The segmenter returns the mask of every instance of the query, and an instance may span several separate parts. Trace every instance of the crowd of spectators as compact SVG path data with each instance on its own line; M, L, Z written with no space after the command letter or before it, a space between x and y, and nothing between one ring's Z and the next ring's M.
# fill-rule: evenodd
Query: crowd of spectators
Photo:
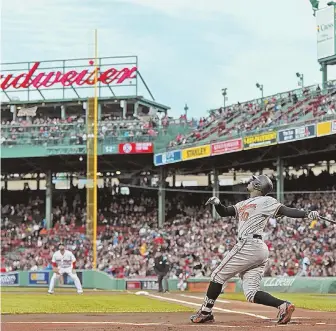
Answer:
M244 132L259 131L264 131L276 126L285 125L293 122L304 121L310 121L323 116L332 116L336 114L336 85L330 84L327 91L322 93L321 88L317 86L297 90L243 103L239 103L212 111L210 113L208 117L201 118L196 129L188 134L178 134L175 139L170 142L168 147L172 148L181 145L187 145L204 140L209 139L214 141L222 137L232 138Z
M32 121L20 120L8 122L2 121L1 138L1 144L10 146L25 143L31 143L35 145L40 145L44 144L53 145L68 143L72 145L81 145L86 143L87 138L85 121L83 117L71 116L64 120L57 118L33 118ZM115 141L130 142L153 141L157 135L158 132L154 121L144 121L137 119L131 119L117 120L111 117L107 117L98 123L98 139L102 141Z
M82 114L73 115L62 119L58 116L38 115L31 117L26 116L13 118L3 116L1 126L1 145L10 146L21 144L28 144L41 145L45 144L52 145L66 144L77 145L82 145L86 143L87 138L85 116ZM159 117L159 115L143 117L128 116L124 118L116 116L105 114L98 123L98 140L108 142L131 142L154 141L159 134L164 135L167 131L167 127L175 125L187 125L186 119L182 116L177 121L166 115ZM195 120L189 124L195 126Z
M98 269L106 272L117 278L147 276L154 275L153 260L156 252L160 250L169 256L172 266L170 277L176 277L183 272L196 277L208 277L211 271L236 243L237 223L233 218L212 219L211 209L203 205L209 194L178 192L166 192L166 222L162 228L157 228L157 199L155 190L131 189L131 195L121 195L118 189L111 191L110 186L99 190L98 230L97 245ZM64 242L67 248L73 251L78 260L77 265L80 269L92 269L92 241L85 233L86 212L85 207L85 190L71 189L72 190L55 192L53 202L53 228L47 231L44 213L44 198L39 191L2 191L1 249L3 270L37 270L50 268L51 256L59 242ZM284 217L280 219L271 219L267 225L264 238L270 250L270 257L265 276L291 276L299 274L306 276L336 276L336 226L319 221L300 220ZM336 218L336 192L334 187L332 192L326 193L287 194L285 204L291 207L318 210L322 215L332 219ZM220 198L227 203L232 203L244 197L240 194L224 195ZM323 175L326 181L330 181L325 174Z

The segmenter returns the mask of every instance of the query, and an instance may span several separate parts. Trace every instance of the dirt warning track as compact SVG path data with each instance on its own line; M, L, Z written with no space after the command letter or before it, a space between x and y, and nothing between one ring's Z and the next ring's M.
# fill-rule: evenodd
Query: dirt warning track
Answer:
M63 331L67 330L72 331L92 330L97 331L108 331L117 330L122 331L131 330L166 331L189 330L207 330L211 331L216 330L271 330L275 328L284 328L289 331L308 331L312 330L323 331L330 331L336 329L336 314L331 312L325 312L311 311L300 309L296 309L291 324L284 326L280 326L276 324L276 310L268 307L242 302L226 300L219 300L216 304L216 309L214 310L216 322L214 324L196 325L191 323L189 319L190 313L139 313L93 314L41 314L19 315L2 315L2 331ZM197 295L191 295L187 294L167 294L161 295L153 294L149 294L149 296L158 300L163 300L182 304L191 307L197 310L202 302L202 297Z

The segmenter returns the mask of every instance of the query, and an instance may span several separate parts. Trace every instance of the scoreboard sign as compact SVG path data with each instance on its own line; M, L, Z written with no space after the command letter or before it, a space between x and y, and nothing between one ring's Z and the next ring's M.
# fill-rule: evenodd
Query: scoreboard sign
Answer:
M317 54L318 60L327 58L335 55L335 11L334 6L329 6L316 12L317 48Z

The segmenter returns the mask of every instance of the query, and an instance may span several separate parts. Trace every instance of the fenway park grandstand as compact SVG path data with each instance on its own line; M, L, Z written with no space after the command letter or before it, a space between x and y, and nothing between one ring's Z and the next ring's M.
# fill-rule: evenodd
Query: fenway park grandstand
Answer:
M231 222L223 223L212 210L204 207L204 202L213 194L227 203L232 203L246 196L245 182L251 174L266 173L273 179L275 190L272 194L287 205L299 208L318 208L324 217L336 218L335 170L336 120L336 82L302 88L210 110L201 118L190 117L185 113L175 119L169 116L169 107L138 95L138 84L145 84L148 94L152 95L137 66L137 58L101 58L98 97L98 172L97 241L98 249L96 263L90 253L92 242L89 237L85 237L87 216L86 196L87 176L87 142L88 94L92 86L92 72L90 59L69 60L47 63L7 64L7 75L2 80L3 100L1 106L2 123L1 130L2 175L1 220L2 257L1 266L3 272L22 270L43 270L50 265L50 254L60 240L77 252L79 268L84 269L96 268L118 278L149 277L154 275L152 264L153 255L160 248L171 254L172 262L171 277L177 277L183 271L194 277L208 277L214 267L235 242L236 225ZM335 228L327 228L325 221L298 224L294 219L281 220L271 219L266 229L265 240L271 252L266 276L291 276L301 274L312 276L336 276L335 251ZM307 269L301 262L305 259L310 260ZM301 244L292 246L297 240Z

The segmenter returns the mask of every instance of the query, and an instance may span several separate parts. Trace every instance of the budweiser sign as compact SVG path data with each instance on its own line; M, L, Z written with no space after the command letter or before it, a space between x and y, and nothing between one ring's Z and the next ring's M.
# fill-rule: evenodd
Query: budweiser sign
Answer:
M54 71L44 72L43 69L39 69L41 62L35 62L29 71L20 73L15 75L10 73L0 75L1 86L1 90L14 89L41 88L42 87L47 88L58 84L64 87L75 85L79 86L88 85L94 85L95 81L95 69L90 70L89 68L80 71L74 70L70 70L66 72ZM125 68L118 69L113 67L105 70L97 69L97 75L98 81L102 84L121 84L128 80L136 78L137 67ZM89 66L93 66L93 61L89 61Z

